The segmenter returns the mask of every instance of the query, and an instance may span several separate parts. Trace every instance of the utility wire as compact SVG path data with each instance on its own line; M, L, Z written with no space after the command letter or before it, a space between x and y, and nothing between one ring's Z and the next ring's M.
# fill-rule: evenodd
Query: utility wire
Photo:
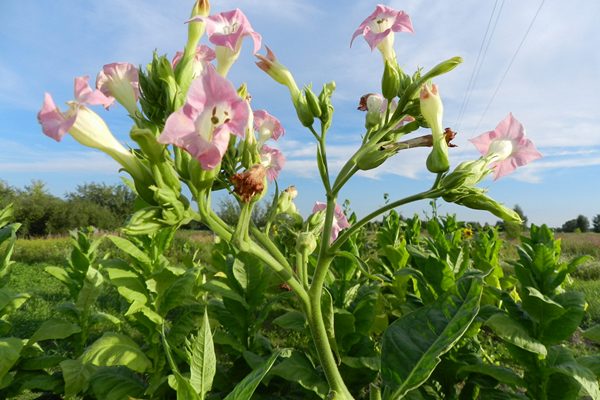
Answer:
M489 19L478 53L463 99L455 125L457 130L460 128L463 116L470 98L471 91L475 84L478 75L488 50L490 42L495 30L500 13L504 4L504 0L502 0L501 6L493 26L489 39L488 36L497 7L500 0L496 0Z
M475 129L477 131L495 98L499 90L510 70L523 45L533 26L546 0L542 0L527 29L522 39L512 57L508 66L505 71L492 96L486 106L481 116Z

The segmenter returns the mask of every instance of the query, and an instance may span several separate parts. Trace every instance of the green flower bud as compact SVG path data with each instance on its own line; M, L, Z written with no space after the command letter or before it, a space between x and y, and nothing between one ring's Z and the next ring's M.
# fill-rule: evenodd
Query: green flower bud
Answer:
M387 159L393 156L397 152L392 148L387 148L383 145L388 144L385 142L372 145L364 148L364 151L361 150L361 153L358 157L356 163L359 169L364 170L368 170L373 169L379 166L384 163Z
M382 91L383 97L388 100L392 100L398 95L400 88L400 78L399 74L398 67L394 65L388 61L386 61L382 78Z
M310 232L301 232L298 236L296 242L296 251L303 253L308 255L313 253L317 246L317 239L314 233Z
M193 54L196 48L197 44L204 33L205 29L205 22L201 21L190 21L188 24L188 38L185 50ZM200 16L207 17L210 12L210 5L208 0L197 0L193 6L190 18Z
M293 102L298 118L304 127L311 127L314 121L314 117L307 103L306 97L304 96L302 92L298 92L298 94L292 98Z
M325 219L326 215L325 210L321 210L314 213L309 216L307 222L307 229L312 232L316 233L320 232L323 228L325 221Z
M312 91L310 87L305 87L304 90L308 106L314 117L319 118L322 114L321 106L317 97Z
M420 94L420 105L421 113L432 131L433 143L433 148L427 159L426 163L428 170L434 173L440 173L449 170L448 149L448 145L442 128L443 108L443 104L440 97L437 85L424 84Z
M461 57L453 57L440 63L435 66L424 75L421 77L422 81L426 81L431 79L435 77L449 72L455 68L464 61Z
M509 223L522 224L522 221L518 213L513 210L506 207L486 195L484 190L471 187L464 187L457 190L450 191L443 195L444 200L465 206L472 209L483 210L487 211Z
M156 163L162 161L164 158L165 145L158 143L156 139L156 135L149 129L145 128L143 129L135 127L131 129L130 135L131 139L137 143L144 154L151 162Z

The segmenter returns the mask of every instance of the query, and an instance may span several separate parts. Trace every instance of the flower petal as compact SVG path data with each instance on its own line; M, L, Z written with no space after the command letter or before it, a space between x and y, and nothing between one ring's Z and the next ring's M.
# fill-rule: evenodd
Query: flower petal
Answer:
M38 121L42 126L43 133L57 141L60 141L65 134L70 130L74 123L76 118L76 112L69 113L72 115L65 116L58 108L49 93L45 93L44 100L41 110L37 114Z

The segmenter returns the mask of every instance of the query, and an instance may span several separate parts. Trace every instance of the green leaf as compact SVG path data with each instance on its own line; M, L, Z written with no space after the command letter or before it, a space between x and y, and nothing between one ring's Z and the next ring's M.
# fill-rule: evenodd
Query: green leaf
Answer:
M587 368L595 374L597 378L600 378L600 355L592 355L588 356L584 356L576 358L577 363Z
M563 315L550 321L543 329L540 340L547 344L557 344L564 340L568 340L579 326L584 317L586 304L584 293L575 291L568 291L554 296L554 300L563 306L566 311Z
M525 386L523 379L511 369L502 366L482 364L471 364L460 367L458 371L459 375L466 373L474 373L489 376L501 383L516 387L521 387Z
M232 269L233 275L235 279L242 289L245 291L248 285L249 277L247 272L245 263L240 260L236 258L233 262Z
M23 360L19 363L19 369L29 371L42 370L50 368L55 367L61 362L65 360L65 357L56 355L44 355L37 357L27 358Z
M128 240L124 238L112 235L107 237L121 250L125 253L141 263L142 264L148 267L151 265L151 261L148 255L138 248L135 244Z
M187 300L191 297L196 280L196 275L193 271L189 271L175 280L164 292L159 298L159 310L164 315L169 311L183 304L185 300Z
M148 301L147 290L141 277L134 272L130 270L119 268L110 267L104 269L108 274L110 280L113 285L116 286L118 292L130 303L137 302L145 305Z
M146 356L135 342L127 336L114 333L106 333L88 347L81 358L84 363L91 363L97 366L113 366L120 365L125 366L130 369L142 373L151 367L151 362Z
M92 307L101 293L101 287L104 281L103 276L99 272L99 271L92 267L88 267L83 285L78 295L76 303L77 308L81 310L86 310Z
M548 321L558 317L564 313L565 309L558 303L541 293L538 289L531 287L525 288L527 293L523 297L523 308L537 323L544 324Z
M145 387L143 381L130 370L122 367L103 367L97 369L91 377L91 385L93 393L97 399L106 400L119 400L137 398L143 398Z
M559 373L574 379L588 394L593 400L600 400L600 388L595 374L590 370L584 366L578 363L572 355L571 351L560 346L554 346L551 350L548 357L549 372Z
M17 294L12 293L9 289L5 288L0 288L0 317L7 315L13 312L22 306L31 296L25 293Z
M501 313L496 313L484 323L490 328L502 339L520 348L540 355L544 357L547 355L547 350L544 345L530 336L525 328L518 322L512 319L508 315Z
M594 326L584 331L583 331L582 335L587 339L595 342L600 344L600 324L598 324Z
M38 342L46 340L64 339L76 333L81 332L81 328L76 324L61 320L55 319L50 319L43 322L41 326L36 331L29 340L28 345Z
M44 268L45 272L57 279L64 284L70 289L74 287L76 283L69 275L66 270L62 267L52 266L48 266Z
M263 364L255 369L240 382L235 387L232 392L227 395L224 400L250 400L257 387L264 377L269 371L275 362L279 357L289 357L291 351L287 350L276 350Z
M242 304L247 309L248 305L244 298L239 295L239 294L229 287L227 283L219 280L214 279L203 285L203 289L209 292L212 292L226 298L236 301Z
M216 371L216 356L207 312L205 311L203 320L197 335L189 345L188 350L190 361L190 384L199 395L201 399L204 399L206 394L211 390L213 381Z
M65 384L65 398L69 399L84 391L88 388L90 382L90 378L95 368L93 365L84 363L79 359L75 360L65 360L60 363L60 366L62 371Z
M285 329L293 330L301 332L305 330L306 326L306 320L304 314L300 312L295 310L291 310L274 319L273 323Z
M299 351L293 351L290 357L284 360L272 368L270 374L278 376L290 382L294 382L306 389L314 392L322 398L325 398L329 390L328 384L323 375L319 373L313 364L304 354Z
M24 346L24 340L17 338L10 337L12 338L0 338L0 382L11 368L18 360L20 356L21 351Z
M390 325L383 336L381 373L385 386L384 398L395 399L400 398L410 391L418 387L426 381L440 361L440 357L454 346L468 329L479 311L480 301L483 287L481 277L464 279L459 282L455 293L449 292L430 305L417 310L400 318Z

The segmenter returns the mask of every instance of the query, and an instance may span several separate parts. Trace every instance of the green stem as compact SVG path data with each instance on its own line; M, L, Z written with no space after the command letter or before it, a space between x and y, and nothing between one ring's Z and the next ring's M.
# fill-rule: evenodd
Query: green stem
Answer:
M329 249L330 254L335 253L348 238L363 226L378 216L390 210L405 204L416 201L431 198L437 198L443 194L443 189L433 189L410 196L388 204L372 212L342 232L341 234Z
M287 269L292 272L292 267L276 245L272 242L268 235L262 232L256 227L252 225L251 232L253 236L258 242L262 246L280 263Z

